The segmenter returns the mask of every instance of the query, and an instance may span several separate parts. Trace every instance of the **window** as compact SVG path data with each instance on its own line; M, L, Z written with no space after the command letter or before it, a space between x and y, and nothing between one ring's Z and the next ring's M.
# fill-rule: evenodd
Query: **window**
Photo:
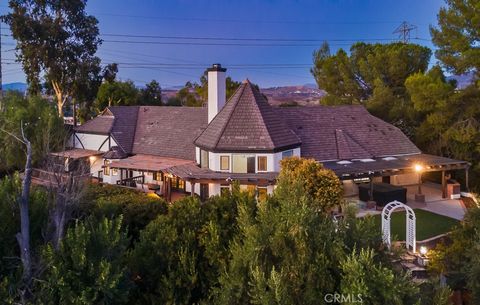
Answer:
M151 178L155 181L163 181L163 176L162 172L153 172L152 175L153 177Z
M118 169L116 168L112 168L112 175L116 176L117 174L118 176Z
M110 165L109 167L110 161L108 160L104 160L104 166L103 171L104 175L105 175L109 176L110 174Z
M223 196L230 194L230 185L228 184L221 184L220 187L220 194Z
M201 150L200 153L200 167L203 168L209 168L209 156L208 151Z
M293 150L290 150L282 152L282 159L289 158L287 157L292 157L293 155Z
M178 179L178 190L181 190L185 191L185 181L181 179Z
M255 173L255 157L253 156L241 155L233 155L233 172L236 173Z
M260 171L267 171L267 157L265 156L258 156L257 159L257 170Z
M220 170L230 170L230 157L228 156L220 156Z
M265 201L267 198L267 187L257 187L257 200L258 202Z

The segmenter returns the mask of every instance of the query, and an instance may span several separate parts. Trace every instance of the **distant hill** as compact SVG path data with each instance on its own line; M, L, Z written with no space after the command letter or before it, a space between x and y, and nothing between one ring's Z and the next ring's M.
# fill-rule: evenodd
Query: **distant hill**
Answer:
M295 102L300 105L317 104L320 99L325 95L324 91L317 88L317 86L310 84L305 84L307 85L289 86L276 87L266 88L262 88L261 91L264 95L268 97L269 103L273 105L279 105L281 104Z
M16 83L10 83L4 84L2 85L2 89L6 91L10 90L14 90L24 92L27 90L27 84L19 82L14 82Z

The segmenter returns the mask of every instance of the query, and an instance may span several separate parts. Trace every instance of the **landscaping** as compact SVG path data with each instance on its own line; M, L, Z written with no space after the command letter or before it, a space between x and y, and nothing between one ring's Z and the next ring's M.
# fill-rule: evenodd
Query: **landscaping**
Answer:
M416 237L417 241L423 240L442 234L452 231L459 222L458 220L445 216L419 209L414 209L416 217ZM392 239L404 241L406 237L406 222L405 211L400 211L392 213L391 228ZM381 214L373 216L378 228L381 229Z

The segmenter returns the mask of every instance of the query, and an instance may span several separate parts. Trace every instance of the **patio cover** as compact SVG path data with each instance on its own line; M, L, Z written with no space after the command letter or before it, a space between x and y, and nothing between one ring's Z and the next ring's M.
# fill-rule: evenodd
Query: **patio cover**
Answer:
M74 149L58 152L50 153L51 156L61 157L73 159L78 159L87 158L91 156L96 156L104 154L104 152L95 150L91 150L85 149L76 148Z
M268 184L274 183L278 175L278 172L247 173L239 173L221 172L213 171L209 169L205 168L199 168L196 164L192 163L172 167L166 170L166 172L176 176L184 180L194 180L202 182L210 182L216 181L221 183L225 183L231 181L253 182L257 182L262 181Z
M465 161L451 159L449 158L426 154L417 154L413 155L409 155L381 158L376 158L369 162L362 162L361 160L353 161L347 164L339 164L338 161L333 161L323 162L323 165L327 168L333 170L339 178L344 180L374 176L388 176L415 172L414 165L419 164L423 166L423 172L439 171L446 170L466 169L469 167L469 163Z
M190 160L180 159L175 158L163 157L151 155L138 154L131 157L112 162L110 165L111 168L128 169L132 170L149 171L164 171L169 168L176 166L188 164L194 164L194 161Z

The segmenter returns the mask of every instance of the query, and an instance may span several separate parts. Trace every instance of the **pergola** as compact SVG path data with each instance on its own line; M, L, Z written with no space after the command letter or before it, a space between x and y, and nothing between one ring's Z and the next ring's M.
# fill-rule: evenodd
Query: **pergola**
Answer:
M453 170L465 170L466 185L465 186L468 190L468 171L470 164L465 161L458 160L427 154L417 154L413 155L409 155L361 160L342 162L334 161L322 162L325 167L334 171L341 180L348 180L368 178L372 184L372 177L382 177L405 174L431 172L442 172L442 191L443 197L446 197L446 185L445 172Z

